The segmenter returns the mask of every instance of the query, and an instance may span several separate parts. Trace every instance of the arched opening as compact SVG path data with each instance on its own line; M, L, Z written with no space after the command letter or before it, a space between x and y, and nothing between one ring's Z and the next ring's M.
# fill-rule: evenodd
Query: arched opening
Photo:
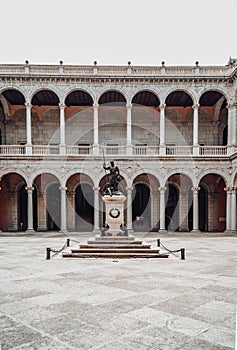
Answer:
M223 131L222 144L224 146L226 146L228 142L228 127L226 126Z
M202 94L199 103L200 105L198 113L199 133L199 144L203 146L223 145L223 146L227 145L228 137L228 118L227 101L225 97L221 92L213 90L209 90Z
M179 229L179 209L178 205L179 199L179 193L177 189L174 185L168 184L168 188L166 192L166 203L165 218L165 222L166 230L171 231L178 231Z
M158 106L160 105L160 101L158 97L152 92L144 90L139 92L133 97L132 102L132 143L136 146L135 151L138 154L146 154L147 149L143 146L158 146L160 143L160 130L159 111ZM154 153L156 152L154 147Z
M47 145L58 146L60 142L60 125L59 102L59 98L56 93L50 90L45 89L39 91L34 94L31 101L32 105L32 112L31 110L32 118L32 143L39 145ZM58 148L52 149L51 152L59 152Z
M49 231L58 230L60 229L61 225L61 214L60 210L61 206L61 197L60 193L59 186L58 184L52 184L48 187L46 195L47 207L47 227Z
M190 95L186 92L177 90L173 92L168 95L165 101L166 106L165 113L166 120L165 121L165 144L168 146L187 146L192 145L193 141L193 111L192 107L193 105L193 101ZM172 150L167 149L168 153Z
M223 232L226 228L226 193L224 189L226 185L224 179L220 175L214 174L209 174L204 176L201 180L199 185L200 189L199 194L199 227L201 231L216 232Z
M98 132L99 140L99 144L105 145L105 153L109 155L115 155L119 154L120 146L125 146L127 139L127 123L126 100L122 93L114 90L111 90L104 93L99 99L99 128Z
M92 186L86 183L81 183L76 189L75 198L76 220L76 230L83 231L92 231L94 226L94 194Z
M132 211L133 229L136 231L145 231L150 230L151 226L151 210L150 195L150 191L149 187L144 184L139 184L139 183L134 186L133 191L132 197L133 197L132 207Z
M200 186L199 195L199 227L200 231L204 232L208 232L208 193L203 186Z
M18 193L18 206L19 210L18 221L18 231L22 231L22 232L27 230L28 224L28 222L27 213L28 209L27 192L24 185L20 188L20 189Z

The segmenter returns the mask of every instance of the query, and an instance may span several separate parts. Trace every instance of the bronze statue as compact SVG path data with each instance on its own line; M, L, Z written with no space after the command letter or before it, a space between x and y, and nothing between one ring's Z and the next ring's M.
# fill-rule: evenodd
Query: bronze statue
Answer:
M109 182L105 190L105 194L109 194L110 196L118 194L120 194L119 190L118 189L119 181L121 180L118 166L115 166L114 161L110 161L110 166L106 166L105 162L103 166L103 167L105 170L109 170Z

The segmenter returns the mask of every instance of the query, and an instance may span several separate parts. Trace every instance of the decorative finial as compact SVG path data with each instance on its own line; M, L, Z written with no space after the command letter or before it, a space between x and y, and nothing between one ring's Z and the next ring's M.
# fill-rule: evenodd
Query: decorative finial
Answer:
M29 63L29 61L27 60L25 60L25 64L28 65Z
M165 61L163 61L161 63L163 67L165 65Z
M59 62L61 66L63 63L63 61L61 60Z

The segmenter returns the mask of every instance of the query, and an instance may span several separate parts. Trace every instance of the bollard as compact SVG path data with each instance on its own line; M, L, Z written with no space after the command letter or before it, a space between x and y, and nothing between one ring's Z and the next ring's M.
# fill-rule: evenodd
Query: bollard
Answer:
M185 249L183 248L181 248L181 260L185 260Z
M50 260L50 256L51 248L46 248L46 260Z
M67 247L71 246L70 245L70 239L67 239Z
M157 239L157 247L160 247L160 239Z

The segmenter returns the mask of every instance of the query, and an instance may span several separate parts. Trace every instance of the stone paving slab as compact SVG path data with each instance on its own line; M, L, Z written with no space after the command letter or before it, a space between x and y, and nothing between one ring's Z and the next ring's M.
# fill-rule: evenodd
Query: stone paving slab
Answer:
M1 350L59 350L63 349L98 350L144 350L149 349L168 350L215 350L234 349L235 345L237 290L237 235L228 235L215 233L209 234L172 233L164 234L152 233L146 234L140 232L137 236L156 247L157 238L171 250L185 248L186 260L181 260L179 252L166 259L151 260L147 259L89 259L83 260L63 259L59 254L46 261L46 247L60 249L65 243L68 236L58 233L37 233L33 235L8 233L0 233L0 338ZM69 237L79 242L85 242L93 235L72 233ZM75 242L71 242L70 249L79 245Z

